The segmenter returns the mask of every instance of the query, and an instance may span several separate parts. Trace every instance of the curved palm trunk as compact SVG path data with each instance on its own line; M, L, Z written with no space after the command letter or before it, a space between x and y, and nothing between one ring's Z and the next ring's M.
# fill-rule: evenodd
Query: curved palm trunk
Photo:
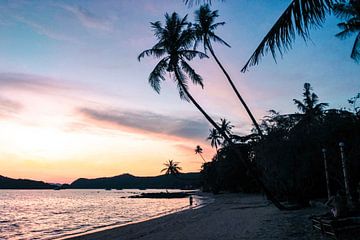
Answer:
M229 75L216 56L212 48L212 47L206 39L205 45L207 46L215 60L225 75L228 81L232 88L235 93L248 114L257 130L259 135L262 137L263 137L262 131L261 130L258 124L249 108L239 93L236 87L231 79Z
M206 161L202 155L203 154L199 153L200 156L204 162L205 164L206 162Z
M231 139L224 133L216 123L203 109L190 94L180 79L179 75L176 69L175 69L174 73L180 85L187 96L190 100L195 106L204 116L213 127L223 136L225 140L229 142L230 146L234 149L237 156L243 162L245 166L249 171L266 195L269 200L280 210L288 210L288 208L287 208L280 203L273 195L260 179L258 175L256 170L252 167L250 162L248 159L244 159L242 156L241 152L237 149L234 143L232 143Z

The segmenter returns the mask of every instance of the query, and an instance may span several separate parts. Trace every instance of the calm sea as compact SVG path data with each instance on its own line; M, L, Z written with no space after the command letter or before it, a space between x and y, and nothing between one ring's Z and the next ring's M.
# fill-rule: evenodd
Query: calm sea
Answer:
M128 196L138 194L142 192L157 192L160 190L114 190L110 191L102 190L62 190L58 191L50 190L0 190L0 239L54 239L71 234L75 234L89 231L105 227L120 225L136 221L139 221L166 214L186 209L189 205L189 201L187 198L179 199L150 199L128 198ZM201 199L195 197L195 205L201 205Z

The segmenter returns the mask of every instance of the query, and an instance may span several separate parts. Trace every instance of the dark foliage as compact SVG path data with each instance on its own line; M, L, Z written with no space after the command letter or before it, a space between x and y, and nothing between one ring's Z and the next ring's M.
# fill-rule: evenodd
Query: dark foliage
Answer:
M203 183L203 191L210 191L214 193L218 193L221 191L240 192L251 192L258 191L259 189L254 178L249 175L247 169L242 162L237 156L233 148L228 146L220 149L217 154L212 161L204 164L201 171ZM242 154L244 158L249 158L250 154L250 146L247 144L236 144L235 146Z
M303 114L297 114L281 115L274 111L267 117L263 120L262 127L266 133L266 137L255 144L255 159L262 169L268 186L280 196L286 199L305 204L309 199L313 198L326 196L325 178L323 158L321 151L324 147L327 151L327 155L331 189L333 195L344 187L339 144L339 142L344 142L347 161L353 198L357 198L356 193L357 185L360 180L360 120L356 113L347 111L334 109L326 110L322 110L314 112L315 111L303 111ZM313 106L326 106L317 104Z

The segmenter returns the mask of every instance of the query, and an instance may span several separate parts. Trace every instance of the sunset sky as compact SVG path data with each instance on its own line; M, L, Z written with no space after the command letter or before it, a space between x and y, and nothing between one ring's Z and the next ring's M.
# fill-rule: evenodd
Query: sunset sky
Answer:
M214 153L206 139L210 127L191 104L180 100L172 80L163 83L160 95L151 89L147 81L148 76L157 60L146 58L139 63L136 58L141 51L152 47L155 41L148 23L159 20L163 21L165 13L175 11L182 15L189 14L189 20L193 21L193 13L198 6L189 8L180 0L48 1L32 1L0 0L0 175L16 178L28 178L52 182L68 183L79 177L91 178L129 173L140 176L159 175L163 163L169 159L180 162L184 172L199 171L202 161L194 152L195 145L201 145L204 150L204 155L209 161ZM219 9L219 20L228 23L217 31L232 47L214 45L215 50L235 81L238 88L259 120L266 115L269 108L285 113L297 111L291 99L301 99L303 84L309 81L322 101L334 108L349 107L347 100L360 90L360 65L349 58L354 38L340 40L334 36L339 30L336 25L340 21L330 15L323 28L311 30L312 41L305 42L298 37L292 49L275 63L270 56L264 57L260 65L251 68L244 75L240 70L258 44L288 4L288 0L269 1L265 0L228 0L222 3L215 1L211 9ZM194 96L215 119L228 118L236 127L235 131L240 134L247 134L251 128L250 122L214 61L209 59L192 61L192 66L204 77L205 89L192 85L190 89Z

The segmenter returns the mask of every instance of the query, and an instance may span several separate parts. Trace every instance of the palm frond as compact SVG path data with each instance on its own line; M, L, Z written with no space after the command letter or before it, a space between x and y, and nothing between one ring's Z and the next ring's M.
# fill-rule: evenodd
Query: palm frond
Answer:
M339 23L337 26L342 29L344 30L340 32L335 35L337 37L341 39L345 39L349 37L352 33L348 27L347 28L347 23Z
M352 18L351 17L357 14L354 8L352 8L350 4L344 3L335 3L333 6L332 11L336 17L344 19Z
M201 76L195 72L195 71L186 61L182 60L181 62L181 66L185 73L187 74L194 84L198 84L199 85L203 88L204 87L203 82L203 80Z
M153 31L155 36L156 36L159 40L164 33L164 30L160 21L155 21L157 22L150 22L150 25Z
M164 75L168 66L167 62L168 58L164 58L158 63L150 74L149 77L148 81L151 87L158 93L160 93L160 82L165 80L165 79Z
M183 0L183 1L187 6L192 7L193 5L206 4L210 4L210 5L212 4L212 0ZM219 1L223 1L225 0L221 0Z
M209 30L214 31L212 30L216 30L218 26L222 26L226 24L225 22L220 22L218 23L212 24L209 28Z
M329 106L329 104L327 103L318 103L320 104L316 104L314 108L315 111L322 112L325 108Z
M360 62L360 32L359 32L355 40L352 50L351 54L351 58L355 60L356 62Z
M205 58L209 58L205 53L195 50L189 50L185 49L187 50L181 50L177 53L179 53L179 55L184 56L187 60L191 60L196 57L199 57L201 59Z
M294 102L297 107L300 111L304 113L305 111L306 113L306 106L300 101L296 99L293 99Z
M209 33L209 38L214 42L216 42L224 45L230 48L232 47L226 42L222 39L216 35L212 33Z
M260 62L261 58L270 51L276 63L276 51L282 56L284 52L290 49L295 38L296 34L302 37L305 41L309 39L309 30L311 26L321 26L324 20L326 15L330 10L332 4L332 0L293 0L276 22L260 43L242 69L241 72L246 72L249 67L256 65Z
M153 48L145 50L139 54L137 58L138 60L139 61L146 56L152 56L152 54L155 58L159 58L163 56L166 52L166 50L164 49L156 48Z

